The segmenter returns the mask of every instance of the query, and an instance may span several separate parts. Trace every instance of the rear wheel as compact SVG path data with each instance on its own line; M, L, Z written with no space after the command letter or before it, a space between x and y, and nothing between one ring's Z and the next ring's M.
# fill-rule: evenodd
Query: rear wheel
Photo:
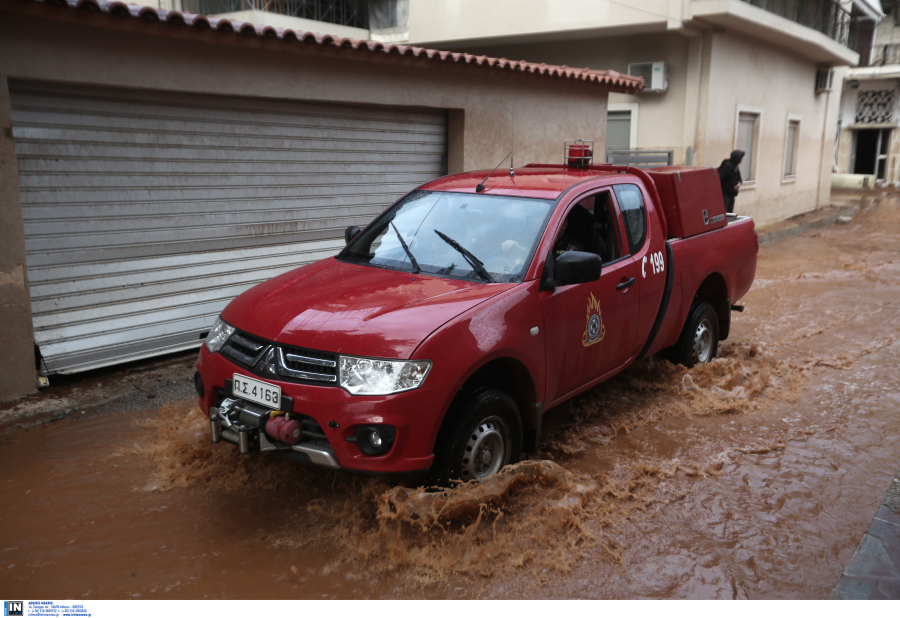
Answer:
M447 433L447 439L436 448L437 458L433 469L435 482L444 485L453 480L469 481L475 479L484 479L500 471L503 467L520 459L522 450L522 432L520 415L515 401L503 390L491 389L474 395L464 406Z
M707 363L716 357L719 339L717 314L711 303L703 301L694 304L691 308L687 321L678 342L670 349L669 358L673 363L679 363L689 368L698 363Z

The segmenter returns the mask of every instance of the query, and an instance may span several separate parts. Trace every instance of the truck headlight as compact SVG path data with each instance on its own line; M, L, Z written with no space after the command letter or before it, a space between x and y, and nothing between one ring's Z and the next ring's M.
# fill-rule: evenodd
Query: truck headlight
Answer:
M418 388L423 382L431 367L431 361L426 360L404 361L398 361L340 356L340 386L353 395L386 395Z
M215 322L212 328L209 332L205 341L205 345L210 353L215 353L219 351L236 329L222 320L221 317L217 317Z

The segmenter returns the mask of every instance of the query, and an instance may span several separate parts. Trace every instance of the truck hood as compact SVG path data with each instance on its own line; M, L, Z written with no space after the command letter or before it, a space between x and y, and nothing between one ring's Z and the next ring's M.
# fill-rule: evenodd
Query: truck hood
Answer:
M388 358L409 358L421 342L432 332L459 314L514 285L506 283L489 284L394 271L364 265L343 263L332 257L283 274L251 288L240 295L221 313L224 320L241 330L272 341L309 349L354 355Z

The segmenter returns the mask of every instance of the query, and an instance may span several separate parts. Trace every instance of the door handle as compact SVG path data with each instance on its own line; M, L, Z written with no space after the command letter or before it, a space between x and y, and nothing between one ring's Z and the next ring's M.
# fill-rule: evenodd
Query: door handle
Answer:
M616 291L621 291L633 285L636 281L636 277L632 277L627 280L616 285Z

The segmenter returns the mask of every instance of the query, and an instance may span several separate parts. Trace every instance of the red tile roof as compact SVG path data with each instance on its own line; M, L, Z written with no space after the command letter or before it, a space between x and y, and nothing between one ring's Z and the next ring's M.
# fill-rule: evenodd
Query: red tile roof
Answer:
M416 46L390 44L335 36L287 28L278 28L227 19L167 10L115 1L97 0L29 0L40 4L53 5L67 5L72 8L121 16L128 16L151 22L159 21L192 27L198 30L214 30L224 33L238 33L251 36L344 49L361 50L390 56L422 58L438 62L453 63L577 81L594 84L615 92L634 93L644 88L643 78L621 74L612 70L604 71L534 63L430 49Z

